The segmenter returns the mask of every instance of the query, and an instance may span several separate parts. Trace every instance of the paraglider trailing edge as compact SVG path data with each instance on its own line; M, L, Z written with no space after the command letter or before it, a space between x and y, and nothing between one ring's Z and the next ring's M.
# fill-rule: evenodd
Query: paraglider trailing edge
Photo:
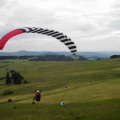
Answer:
M74 42L72 41L71 40L71 39L67 37L67 36L60 32L52 30L42 28L30 27L26 27L22 28L16 29L4 35L0 40L0 50L2 50L9 39L17 35L24 33L36 33L46 35L53 37L57 39L68 47L72 54L75 55L77 51L77 48Z

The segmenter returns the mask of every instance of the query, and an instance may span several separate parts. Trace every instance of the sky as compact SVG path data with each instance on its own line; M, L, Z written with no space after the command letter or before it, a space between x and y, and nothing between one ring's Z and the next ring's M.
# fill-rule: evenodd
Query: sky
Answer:
M15 29L26 27L38 27L50 29L58 31L63 33L69 37L73 42L74 40L78 52L89 51L120 51L120 0L0 0L0 38L4 36L7 33ZM26 33L19 35L15 36L8 41L2 51L5 52L9 52L22 50L33 51L64 51L69 52L69 49L62 43L56 39L52 37L39 34L35 33Z

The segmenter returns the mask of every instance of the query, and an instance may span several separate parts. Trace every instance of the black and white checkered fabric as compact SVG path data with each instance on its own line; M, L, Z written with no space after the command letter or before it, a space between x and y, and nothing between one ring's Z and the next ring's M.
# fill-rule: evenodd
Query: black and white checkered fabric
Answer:
M27 27L23 28L19 28L24 32L27 33L35 33L47 35L53 37L54 37L60 41L61 42L65 44L69 49L73 55L75 55L77 51L77 49L75 43L73 41L72 42L70 38L66 38L68 37L62 33L61 33L57 31L47 29L41 28L31 27L33 28Z

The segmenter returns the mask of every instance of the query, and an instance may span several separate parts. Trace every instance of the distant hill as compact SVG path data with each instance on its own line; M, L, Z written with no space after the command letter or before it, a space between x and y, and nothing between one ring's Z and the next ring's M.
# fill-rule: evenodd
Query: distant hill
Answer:
M0 52L0 56L31 56L46 55L61 55L70 56L73 55L69 52L63 52L65 51L59 52L45 51L40 52L38 51L18 51L16 52ZM82 56L88 59L92 59L103 58L109 58L113 55L120 55L120 51L117 52L109 51L110 52L104 51L103 52L101 51L97 52L77 52L78 57L79 56Z
M10 52L0 52L0 56L32 56L45 55L71 55L71 53L67 52L58 52L44 51L41 52L37 51L26 51L22 50L24 51Z
M113 55L120 55L120 51L115 52L111 51L100 51L98 52L78 52L78 54L83 56L88 59L92 59L103 58L109 58Z

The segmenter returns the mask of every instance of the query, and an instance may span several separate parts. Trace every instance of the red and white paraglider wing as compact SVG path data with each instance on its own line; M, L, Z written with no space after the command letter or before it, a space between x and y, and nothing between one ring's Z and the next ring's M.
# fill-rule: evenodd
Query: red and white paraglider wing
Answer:
M40 28L30 27L32 28L26 27L23 28L17 29L10 32L3 36L0 40L0 49L1 51L4 47L6 43L10 38L15 36L19 34L26 33L36 33L46 35L53 37L57 39L68 47L72 54L75 55L77 51L76 45L75 45L73 41L72 42L70 38L66 38L68 37L62 33L61 33L57 31L46 29Z

